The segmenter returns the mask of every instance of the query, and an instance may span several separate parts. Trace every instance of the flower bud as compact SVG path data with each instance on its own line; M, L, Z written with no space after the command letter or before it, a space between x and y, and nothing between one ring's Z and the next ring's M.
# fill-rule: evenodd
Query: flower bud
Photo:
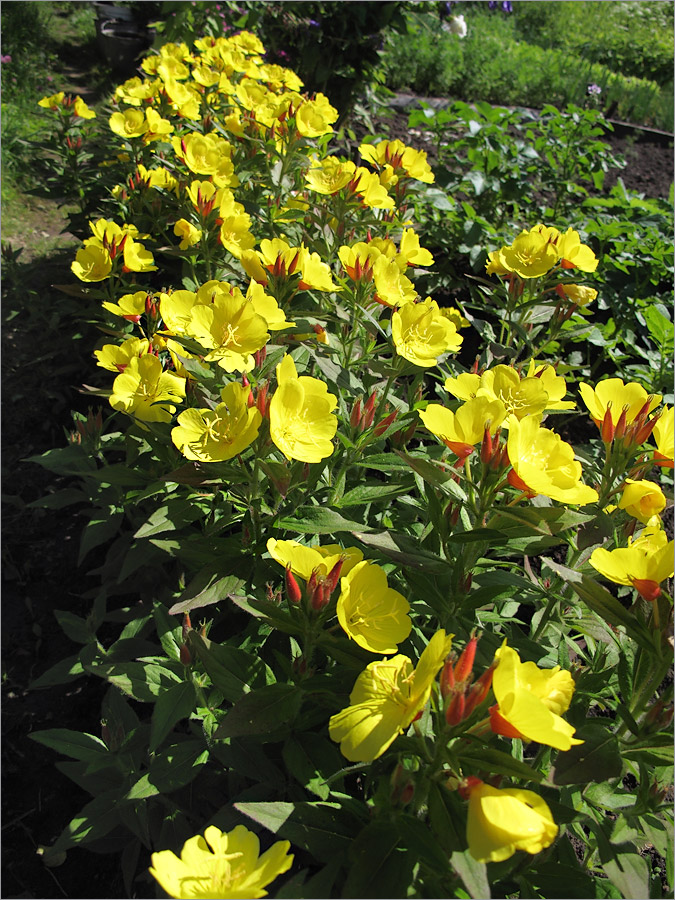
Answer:
M463 720L465 713L465 697L464 693L457 693L452 698L449 703L445 713L445 718L448 725L453 726L457 725Z
M608 403L608 406L605 412L601 428L601 436L604 444L609 444L613 440L615 431L612 418L611 411Z
M293 603L299 603L302 597L302 592L297 581L291 571L290 564L285 571L286 594L289 600Z
M378 437L380 437L394 421L398 415L398 411L394 410L393 412L389 414L382 420L378 424L374 429L374 434Z
M478 638L473 634L462 652L456 665L454 671L454 676L456 681L461 683L466 681L469 677L473 669Z
M180 661L184 667L190 666L192 662L192 657L189 649L186 644L182 644L180 648Z
M350 424L352 428L357 428L360 422L361 418L361 401L359 397L354 404L350 417Z
M190 617L189 612L185 612L182 627L182 641L186 643L189 632L192 630L192 626Z

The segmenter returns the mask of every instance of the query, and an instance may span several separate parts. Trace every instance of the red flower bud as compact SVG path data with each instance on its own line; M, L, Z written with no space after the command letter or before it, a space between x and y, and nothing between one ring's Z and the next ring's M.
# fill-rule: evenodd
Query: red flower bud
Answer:
M454 670L454 674L456 681L461 683L466 681L472 672L478 640L473 634L462 652L456 665Z
M184 615L182 626L182 638L184 642L187 641L187 637L192 627L190 616L188 611Z
M375 405L377 397L376 393L373 391L364 405L362 426L365 428L369 428L372 424L375 410Z
M633 586L638 592L643 599L650 602L654 601L660 596L661 592L659 584L655 581L648 579L633 579L632 582Z
M448 725L453 726L458 724L463 720L465 712L465 697L463 693L458 693L453 696L445 712L445 718Z
M451 693L455 686L454 665L454 657L449 657L445 662L440 675L439 681L441 694L444 699Z
M361 401L359 397L354 404L350 417L350 425L354 428L358 427L361 417Z
M285 574L286 592L289 600L294 603L299 603L302 597L302 592L297 581L291 571L290 564L286 569Z
M338 561L332 568L326 577L325 584L329 591L329 593L332 593L338 585L341 573L344 563L346 557L341 556Z
M182 644L180 648L180 661L182 665L187 666L191 665L192 661L192 657L189 649L186 644Z
M398 411L394 410L393 412L389 414L382 420L378 424L374 429L374 433L377 437L381 436L394 421L398 415Z
M615 431L610 410L609 405L605 412L601 427L601 436L604 443L607 444L611 443L614 437Z

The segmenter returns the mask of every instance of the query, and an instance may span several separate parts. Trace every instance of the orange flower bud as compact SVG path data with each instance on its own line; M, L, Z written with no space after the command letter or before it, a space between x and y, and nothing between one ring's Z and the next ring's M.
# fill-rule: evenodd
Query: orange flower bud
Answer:
M472 671L473 667L478 640L473 634L462 652L456 665L454 671L454 675L457 682L465 682L468 678Z
M299 603L302 597L302 592L297 581L291 571L290 565L286 568L285 575L286 591L288 599L293 603Z

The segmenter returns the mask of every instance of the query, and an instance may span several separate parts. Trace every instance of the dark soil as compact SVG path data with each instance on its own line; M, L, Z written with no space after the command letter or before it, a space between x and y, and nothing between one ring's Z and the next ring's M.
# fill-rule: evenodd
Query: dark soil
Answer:
M3 898L105 898L125 896L117 855L99 855L93 864L88 850L72 850L60 867L47 869L37 853L38 846L52 844L66 824L91 798L54 767L59 756L29 739L31 732L49 728L70 728L100 735L100 706L104 685L90 678L47 690L29 690L29 683L55 663L79 650L62 632L54 617L54 610L62 609L86 616L88 606L81 593L94 583L76 563L83 518L69 509L57 511L30 508L26 505L65 483L25 458L64 444L64 432L72 428L71 408L86 414L88 402L76 391L91 369L90 349L95 339L85 335L77 342L67 337L73 330L70 323L52 314L55 301L51 283L69 281L69 253L19 267L4 289L2 355L2 386L5 400L3 478L4 523L3 568L3 697L4 703L2 761L3 781ZM667 142L638 133L637 139L618 132L610 137L613 148L626 156L629 166L620 173L627 187L654 196L668 196L674 163ZM430 150L424 141L408 132L406 112L375 121L376 128L419 148ZM131 896L145 896L146 884ZM617 176L618 172L609 175L607 188ZM16 308L17 316L6 321Z

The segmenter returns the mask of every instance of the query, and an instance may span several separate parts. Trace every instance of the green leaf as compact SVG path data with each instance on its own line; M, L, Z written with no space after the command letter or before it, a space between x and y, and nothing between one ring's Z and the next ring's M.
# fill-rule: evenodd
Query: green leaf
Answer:
M47 495L30 503L26 504L27 508L61 509L79 502L87 502L89 499L85 493L80 490L73 488L67 488Z
M372 532L374 529L366 525L346 519L338 513L330 509L316 506L301 506L296 512L296 516L281 519L277 524L280 528L303 534L330 534L342 531L347 531L359 534Z
M248 693L235 703L214 735L217 739L255 735L266 739L278 739L279 731L285 731L298 714L302 701L302 691L294 685L280 683L268 685Z
M89 803L71 820L52 847L45 851L44 858L47 863L50 856L64 851L78 845L88 843L103 837L119 824L118 805L121 799L119 790L111 790L101 794Z
M617 738L607 727L594 723L589 723L576 730L575 737L585 742L581 744L572 746L570 750L558 753L553 770L552 780L555 785L590 783L620 776L622 769L621 753Z
M282 757L289 772L304 787L324 800L328 798L331 788L325 781L342 768L343 760L334 744L321 735L308 732L290 737L282 747Z
M70 443L68 446L49 450L42 454L25 458L24 462L36 463L46 469L58 475L85 475L97 470L97 465L93 456L80 445Z
M422 479L433 487L437 488L447 495L459 500L466 501L466 494L454 479L456 472L447 464L436 463L427 457L419 457L396 450L397 455L409 465Z
M84 668L79 658L79 655L73 655L62 660L54 665L29 684L29 690L46 688L68 683L75 680L84 673Z
M137 800L174 791L186 785L195 778L209 757L209 751L204 749L203 741L187 740L172 746L157 754L150 764L149 770L138 779L125 796L124 800Z
M67 611L59 610L54 610L54 614L60 626L68 638L76 643L87 644L96 639L95 636L91 630L86 620Z
M392 898L407 897L417 856L410 851L400 846L401 838L395 822L375 821L370 823L356 835L350 851L348 873L342 893L342 898Z
M222 692L225 699L230 702L235 702L255 686L265 684L271 674L263 660L259 657L230 646L217 644L202 636L195 630L188 633L188 646L193 655L199 658L214 685Z
M506 753L492 748L471 746L466 748L462 748L459 757L463 763L469 763L480 771L487 771L517 778L540 782L544 779L544 775Z
M456 851L463 852L468 848L465 833L466 812L462 809L457 792L449 790L441 784L432 781L429 789L428 806L430 827L448 856Z
M377 485L361 485L347 492L337 504L338 508L353 506L365 505L371 502L375 502L393 498L402 494L410 491L410 486L384 485L381 484Z
M148 703L154 703L158 696L177 682L181 682L182 678L169 668L155 663L130 662L106 667L104 663L101 667L106 672L105 676L94 668L94 674L102 674L110 683L115 685L134 699Z
M196 693L192 681L185 681L171 686L160 694L154 707L151 720L151 734L149 748L150 752L154 752L179 721L190 716L196 705Z
M610 882L619 889L625 900L643 900L649 896L649 869L646 861L631 844L614 844L610 842L603 826L590 820L588 824L596 836L601 865Z
M234 804L235 809L252 819L273 833L310 852L319 862L328 863L347 851L355 835L363 826L363 821L350 810L337 803L311 802L290 803L286 802L239 802Z
M29 735L30 738L46 746L74 759L85 761L99 760L102 754L108 754L108 749L105 743L99 738L89 734L66 729L50 729L44 731L34 732Z
M516 508L494 507L488 526L506 534L510 537L521 536L532 532L545 536L553 536L570 528L575 528L595 518L589 514L581 513L570 509L554 507L537 507L520 509Z
M450 858L451 865L460 877L472 900L490 900L491 896L486 864L477 862L467 850L463 852L455 851Z
M419 540L406 535L389 532L381 532L367 535L359 535L359 540L368 546L372 547L401 565L416 568L423 568L429 571L448 571L449 563L440 557L421 549Z
M155 510L144 524L134 533L134 538L147 538L162 533L176 530L194 521L203 515L201 509L187 500L181 499L167 503Z
M124 513L120 511L111 511L102 518L92 517L83 529L80 544L78 560L78 567L91 550L111 540L118 532L124 517ZM95 511L93 515L103 516L102 511Z
M169 610L169 615L175 615L211 605L231 597L238 592L244 584L243 580L231 575L223 577L220 573L222 567L210 565L203 568L193 579L183 592L180 598Z

